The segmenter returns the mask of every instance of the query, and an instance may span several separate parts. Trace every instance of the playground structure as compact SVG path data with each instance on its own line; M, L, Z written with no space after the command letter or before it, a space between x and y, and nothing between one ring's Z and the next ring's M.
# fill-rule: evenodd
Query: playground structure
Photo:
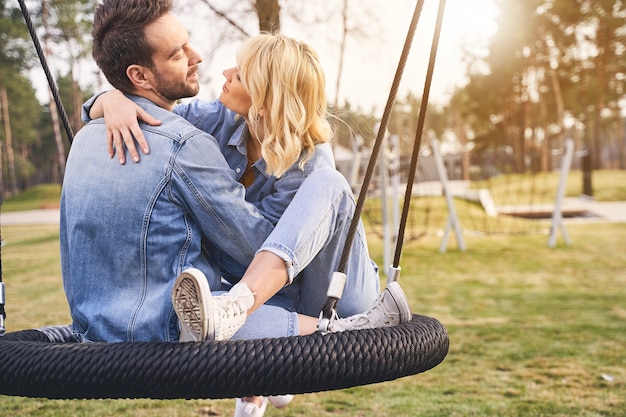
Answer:
M570 139L566 140L564 149L554 153L560 158L558 171L541 173L530 170L526 173L497 175L485 180L473 181L458 179L458 158L442 155L440 144L434 137L430 139L428 152L421 155L412 196L413 214L408 223L408 239L418 239L428 234L436 233L442 236L440 252L445 252L451 232L454 232L458 249L463 251L467 248L462 234L471 233L486 235L501 234L528 234L549 233L548 247L555 247L557 232L561 231L565 245L572 244L563 223L563 218L582 217L589 215L584 207L566 200L566 186L574 155L574 142ZM385 261L389 256L389 249L395 240L390 231L396 229L400 199L405 187L402 180L400 156L395 147L396 139L391 135L386 142L387 149L380 155L378 178L369 196L373 202L363 216L369 221L370 229L383 239ZM346 165L338 164L339 169L349 173L349 179L354 187L358 186L356 173L360 161L368 152L360 147L350 159L354 165L346 170ZM447 220L437 215L442 209L447 213Z

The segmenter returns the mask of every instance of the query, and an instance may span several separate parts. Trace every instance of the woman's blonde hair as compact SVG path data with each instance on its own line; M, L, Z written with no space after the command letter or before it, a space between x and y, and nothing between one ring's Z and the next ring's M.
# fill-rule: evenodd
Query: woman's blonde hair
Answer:
M237 63L242 84L250 96L252 104L248 115L250 131L257 133L261 143L262 155L270 174L279 177L303 155L300 164L301 168L315 150L315 144L329 142L332 138L332 129L328 119L325 91L325 77L317 53L307 45L280 34L262 33L245 41L237 51Z

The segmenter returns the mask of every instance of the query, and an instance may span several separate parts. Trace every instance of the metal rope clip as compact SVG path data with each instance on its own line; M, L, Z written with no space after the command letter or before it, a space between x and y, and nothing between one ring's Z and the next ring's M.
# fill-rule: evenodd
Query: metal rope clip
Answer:
M346 274L339 272L334 272L331 278L327 292L328 298L320 314L318 325L318 330L323 333L329 332L332 328L333 323L338 317L335 307L337 302L342 296L347 278Z
M0 315L0 336L2 336L6 333L5 322L5 312L4 308L5 302L5 287L3 282L0 282L0 308L1 306Z
M388 285L392 282L398 281L400 276L401 268L402 267L398 266L390 265L388 272L387 281L387 285Z

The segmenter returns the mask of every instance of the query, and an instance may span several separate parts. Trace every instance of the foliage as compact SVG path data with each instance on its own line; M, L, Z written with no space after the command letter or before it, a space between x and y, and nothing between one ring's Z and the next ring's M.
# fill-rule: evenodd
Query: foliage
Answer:
M61 187L59 184L41 184L27 189L19 194L6 199L2 204L2 213L17 211L58 207L60 201Z
M27 70L33 64L34 51L31 47L28 33L23 23L23 18L19 10L14 7L12 2L5 0L0 0L0 80L7 81L12 71Z
M435 136L463 155L463 174L465 179L506 173L525 174L528 170L548 172L557 167L551 154L562 147L567 136L575 139L577 151L587 150L592 159L594 169L626 169L626 143L624 119L619 110L626 101L626 4L619 0L527 0L496 0L500 11L497 32L490 42L487 57L469 57L468 84L457 89L445 109L429 106L425 118L425 137ZM60 141L52 129L50 107L39 104L29 80L31 68L39 66L22 16L14 1L0 0L0 85L7 88L16 173L9 175L6 152L2 152L2 190L6 194L8 181L14 176L20 190L39 183L61 182L62 157L70 143ZM296 24L336 44L343 44L347 35L364 47L383 30L367 4L356 7L344 0L332 2L322 7L310 2L288 2L272 0L223 3L210 0L195 2L177 1L178 12L203 14L214 28L206 44L220 45L241 39L259 30ZM26 1L41 40L48 40L49 57L65 108L74 132L80 128L80 102L97 90L99 86L77 85L78 73L89 57L89 35L95 0ZM377 132L375 127L381 116L355 107L347 100L332 110L344 121L336 123L336 142L350 148L360 135L364 146L370 146ZM400 137L400 154L407 155L411 151L421 98L410 94L397 99L390 119L389 132ZM2 128L0 140L5 147L6 139ZM342 16L345 7L349 16Z
M507 154L513 155L513 172L525 172L525 157L530 156L538 159L542 170L551 170L549 156L550 152L563 146L564 139L569 136L576 140L578 149L587 149L591 154L594 168L625 167L626 143L619 101L626 95L626 76L624 72L626 56L626 5L618 0L591 1L585 0L539 0L525 1L499 0L500 12L497 32L489 46L489 54L485 61L490 71L471 73L468 85L457 92L450 104L450 109L463 115L460 121L473 137L473 154L489 152L500 157Z
M3 183L15 182L20 190L37 183L54 181L60 182L59 173L66 152L61 145L55 146L56 141L49 107L40 105L31 81L29 72L35 63L35 50L19 8L2 1L0 5L2 12L0 23L3 29L0 38L0 86L7 89L9 119L3 122L10 130L15 161L8 161L9 153L2 153ZM36 5L28 1L29 14L43 49L54 46L54 50L47 50L48 59L53 55L55 63L69 64L66 76L56 75L56 82L66 109L70 115L74 130L80 129L80 104L87 96L78 85L72 72L73 66L87 55L90 48L88 34L91 28L92 12L96 2L85 0L56 0L40 2ZM7 144L4 127L0 132L3 145ZM2 187L6 195L12 187ZM15 172L8 172L11 166L15 166ZM52 70L54 66L48 63Z

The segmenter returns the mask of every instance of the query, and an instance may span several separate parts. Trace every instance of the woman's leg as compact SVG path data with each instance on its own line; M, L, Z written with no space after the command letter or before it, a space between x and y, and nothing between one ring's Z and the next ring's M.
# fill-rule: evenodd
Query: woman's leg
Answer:
M317 317L327 297L326 294L333 272L337 272L348 232L355 211L355 201L348 183L340 173L333 169L320 169L310 174L303 183L273 231L259 250L271 252L279 257L285 262L290 278L296 277L292 286L288 286L283 290L295 298L297 311L304 314ZM343 317L363 312L372 305L379 293L380 287L377 267L370 259L363 227L361 221L352 243L345 272L347 279L343 295L337 306L338 314Z
M244 324L231 338L235 340L249 339L273 338L295 336L302 334L300 330L299 320L300 318L298 314L280 307L266 304L258 308L254 313L249 315ZM305 327L306 331L311 332L306 325Z
M293 307L285 308L317 318L327 297L327 292L333 273L337 271L345 242L355 210L355 202L350 188L344 177L336 170L328 168L312 172L303 183L271 234L265 241L242 278L229 292L228 297L213 297L208 304L200 306L207 316L203 321L203 329L195 337L198 341L207 338L221 340L230 338L250 315L278 293L291 297ZM337 305L337 311L340 318L364 312L376 300L380 287L377 267L370 259L362 224L360 223L350 250L350 254L346 270L347 280L342 296ZM193 317L185 317L186 310L176 309L182 323L197 319ZM202 294L194 294L194 298L203 303ZM282 288L293 279L293 285ZM175 284L174 294L179 287Z

